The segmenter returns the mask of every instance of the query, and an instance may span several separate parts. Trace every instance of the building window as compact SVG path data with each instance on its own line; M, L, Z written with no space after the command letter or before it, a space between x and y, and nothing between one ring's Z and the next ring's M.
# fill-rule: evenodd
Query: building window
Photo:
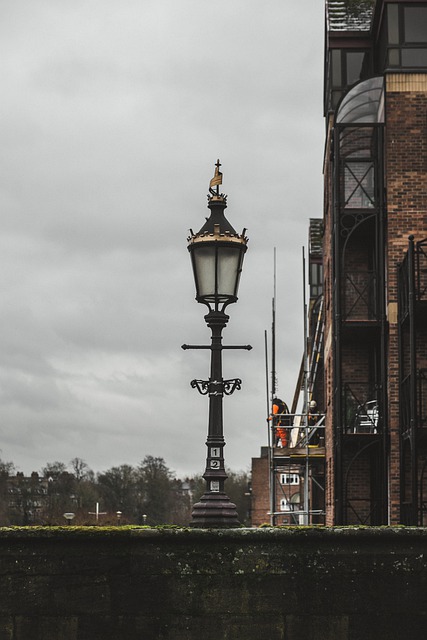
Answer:
M300 481L299 476L297 473L284 473L280 474L280 484L285 485L299 485Z
M425 68L427 64L427 3L405 6L390 2L387 7L387 26L383 27L380 42L380 48L382 52L380 58L380 69L382 60L385 60L384 53L384 44L386 39L386 46L388 50L386 66L409 68Z
M343 92L353 85L357 83L368 76L370 71L369 52L365 50L359 50L333 49L331 52L331 74L333 94L335 97L333 106L336 106Z
M374 197L374 166L372 162L355 162L347 161L344 171L345 199L345 208L370 208L375 206Z
M398 8L398 4L389 4L387 8L387 17L388 25L387 23L388 33L388 41L390 45L395 45L399 44L399 29Z
M368 78L371 74L371 58L369 50L365 49L355 49L351 50L338 48L336 49L331 49L329 53L327 75L325 99L326 99L326 110L335 109L344 93L352 86L364 78Z
M340 88L342 85L342 74L341 53L342 53L340 49L334 49L331 51L332 63L332 86L335 88Z
M298 511L300 506L300 497L298 493L295 493L290 499L283 497L280 501L280 511L285 512Z
M401 52L402 60L402 67L427 67L427 49L417 48L403 48Z
M363 77L363 69L367 53L363 51L351 51L346 53L345 59L346 61L346 85L349 86L354 84L360 81Z
M310 265L310 278L309 282L310 288L310 298L316 298L323 293L323 265L321 264L312 262Z
M280 511L290 511L291 509L289 502L286 498L282 498L280 501Z
M410 6L408 7L404 7L404 43L427 43L427 6Z

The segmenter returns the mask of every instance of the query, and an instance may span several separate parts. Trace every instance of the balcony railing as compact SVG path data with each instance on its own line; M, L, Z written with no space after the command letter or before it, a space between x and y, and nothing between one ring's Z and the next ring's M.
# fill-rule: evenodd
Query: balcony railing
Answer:
M403 434L410 429L411 423L411 375L407 374L401 381L400 386L400 427Z
M343 292L344 310L343 317L344 321L360 321L373 320L377 318L377 310L378 308L376 290L376 274L371 271L366 271L358 270L345 273L343 284L344 289Z
M423 368L418 370L417 375L418 399L418 418L417 423L419 428L427 428L427 369Z
M369 385L364 385L360 383L345 383L343 392L342 413L342 418L343 432L349 434L375 434L379 433L381 426L379 404L375 393Z
M423 301L427 300L427 238L415 244L415 252L416 280L416 301Z
M276 414L270 417L272 424L272 446L274 447L298 450L306 449L309 447L324 447L325 415L322 413L304 414Z
M409 245L408 250L399 266L398 275L398 286L399 316L400 322L404 320L409 311L410 293L413 292L415 302L420 302L427 301L427 238L414 244L412 236L409 241Z
M422 368L417 370L416 375L416 394L417 400L416 427L419 428L427 429L427 368ZM400 382L400 421L402 434L410 429L412 416L411 409L411 375L409 374Z

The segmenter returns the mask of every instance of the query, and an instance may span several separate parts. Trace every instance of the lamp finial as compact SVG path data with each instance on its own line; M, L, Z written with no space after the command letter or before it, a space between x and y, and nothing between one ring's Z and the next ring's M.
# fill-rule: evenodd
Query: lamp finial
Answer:
M215 165L215 170L214 177L210 180L210 184L209 189L210 194L208 197L209 200L213 198L226 200L226 194L219 194L219 185L222 185L222 178L223 174L220 170L221 164L219 158ZM216 190L213 188L216 187Z

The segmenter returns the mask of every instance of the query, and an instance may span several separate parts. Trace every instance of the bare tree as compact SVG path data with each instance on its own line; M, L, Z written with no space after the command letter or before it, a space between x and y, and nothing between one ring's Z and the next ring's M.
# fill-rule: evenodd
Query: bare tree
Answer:
M67 467L65 463L58 461L53 462L49 462L45 464L47 465L41 469L41 474L46 478L50 478L55 479L59 477L59 476L67 471Z
M97 478L99 491L104 503L105 508L112 512L122 511L123 515L123 521L134 522L137 520L140 509L141 498L139 488L138 476L134 467L125 464L117 467L113 467L105 472L98 474Z
M74 457L69 463L72 469L75 478L77 482L81 482L83 480L89 480L94 481L94 473L83 459L78 457Z
M163 458L147 455L140 464L138 468L140 485L143 498L143 505L144 513L147 517L147 523L154 525L173 522L172 515L174 504L174 500L176 496L174 475L172 471L167 467Z

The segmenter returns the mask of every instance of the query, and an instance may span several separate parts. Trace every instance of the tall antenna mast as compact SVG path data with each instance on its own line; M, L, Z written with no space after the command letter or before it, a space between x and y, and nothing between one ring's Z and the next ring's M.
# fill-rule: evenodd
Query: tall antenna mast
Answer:
M277 387L276 364L276 249L274 246L274 262L273 289L272 312L272 361L271 384L271 400L275 397L277 393Z
M308 412L308 382L309 370L307 342L308 340L308 310L306 298L306 264L305 251L303 246L302 248L303 276L303 302L304 342L304 351L303 349L304 357L304 390L303 403L304 401L302 412Z

